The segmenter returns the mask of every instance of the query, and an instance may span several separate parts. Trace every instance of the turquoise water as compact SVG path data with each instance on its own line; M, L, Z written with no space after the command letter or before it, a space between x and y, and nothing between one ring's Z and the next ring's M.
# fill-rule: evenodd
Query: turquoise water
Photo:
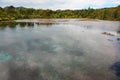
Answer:
M1 51L0 54L0 62L4 62L9 60L12 59L12 56L7 53Z
M14 23L15 22L8 22L0 23L0 80L54 80L116 80L120 78L119 74L120 64L119 66L120 58L120 42L116 39L120 37L120 34L116 32L120 30L120 22L114 21L100 21L102 20L94 21L82 21L75 19L52 19L51 23L45 23L51 20L45 19L35 19L33 20L18 20ZM103 32L107 32L113 34L115 35L113 36L102 34Z

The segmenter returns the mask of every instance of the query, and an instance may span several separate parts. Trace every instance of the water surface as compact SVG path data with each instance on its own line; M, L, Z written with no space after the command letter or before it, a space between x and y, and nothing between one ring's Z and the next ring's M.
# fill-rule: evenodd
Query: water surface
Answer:
M118 21L103 21L99 20L93 21L83 21L76 19L51 19L53 20L47 19L36 19L32 20L18 20L15 22L6 22L0 23L0 80L119 80L120 76L120 41L116 39L120 37L120 34L116 32L120 30L120 22ZM108 32L112 34L114 34L114 36L112 36L101 34L104 32Z

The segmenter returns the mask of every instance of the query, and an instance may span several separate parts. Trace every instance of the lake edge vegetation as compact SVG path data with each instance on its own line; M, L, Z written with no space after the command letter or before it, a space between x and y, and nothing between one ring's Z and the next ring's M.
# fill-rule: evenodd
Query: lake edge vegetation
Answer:
M55 19L60 18L58 19L67 18L84 18L93 19L108 20L120 21L120 5L116 7L104 8L98 9L94 9L89 7L88 9L74 10L58 10L42 9L36 9L32 8L18 7L11 6L3 7L5 8L0 7L0 21L7 21L19 19L34 19L38 18L43 19L41 18L52 19L50 18L54 19L53 18Z

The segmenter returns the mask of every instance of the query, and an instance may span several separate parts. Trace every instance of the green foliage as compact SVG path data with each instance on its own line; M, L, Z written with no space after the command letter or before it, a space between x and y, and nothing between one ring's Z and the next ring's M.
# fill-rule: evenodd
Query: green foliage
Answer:
M119 6L110 8L94 9L93 9L89 7L88 9L76 10L54 10L56 11L48 9L44 10L40 9L27 8L21 7L8 6L4 8L0 7L0 21L12 20L19 19L24 19L28 18L26 19L35 18L87 18L94 19L109 20L116 20L120 21L120 4Z

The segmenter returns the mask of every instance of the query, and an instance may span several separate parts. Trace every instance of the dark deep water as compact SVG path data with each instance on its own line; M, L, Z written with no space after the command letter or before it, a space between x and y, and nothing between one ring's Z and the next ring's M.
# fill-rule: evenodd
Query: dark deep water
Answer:
M0 80L119 80L120 78L120 40L117 40L117 38L120 38L120 22L118 21L100 21L102 20L94 21L81 21L77 19L59 19L53 20L43 19L37 20L39 19L36 19L32 20L18 20L15 22L4 22L0 23ZM106 32L113 34L114 36L107 35L101 33ZM49 22L51 23L46 23Z

